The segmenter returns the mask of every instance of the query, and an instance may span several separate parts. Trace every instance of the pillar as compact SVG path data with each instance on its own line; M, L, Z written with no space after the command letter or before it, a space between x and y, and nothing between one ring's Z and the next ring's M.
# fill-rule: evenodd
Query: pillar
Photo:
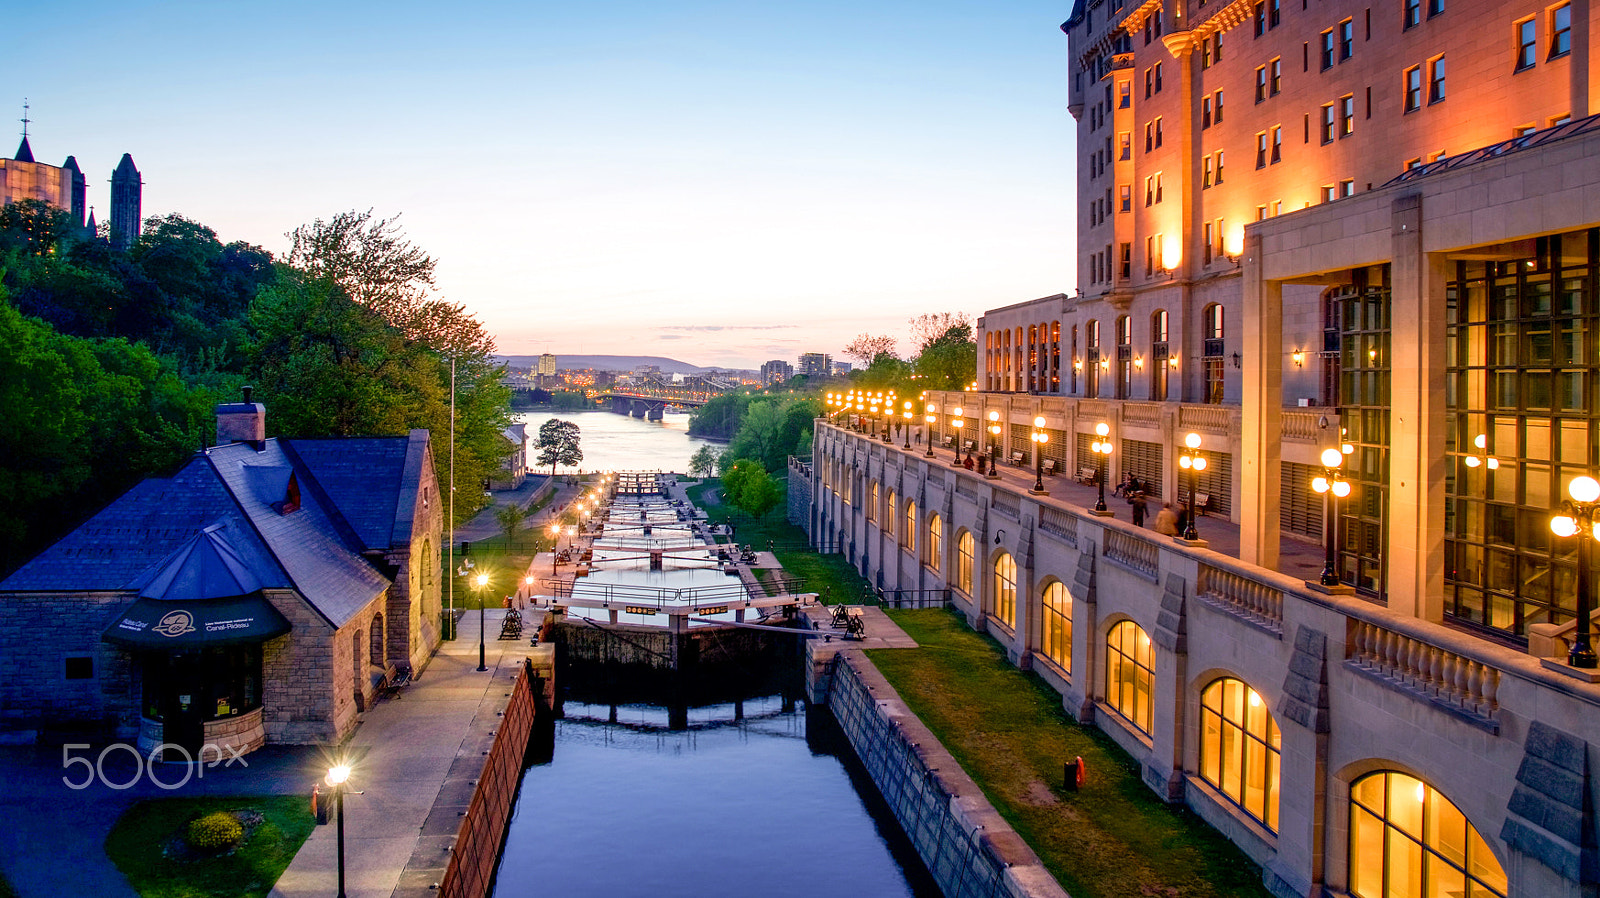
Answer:
M1239 480L1240 560L1266 568L1277 569L1279 554L1279 508L1281 481L1281 461L1283 329L1282 283L1263 278L1261 237L1247 229L1243 251L1242 386Z

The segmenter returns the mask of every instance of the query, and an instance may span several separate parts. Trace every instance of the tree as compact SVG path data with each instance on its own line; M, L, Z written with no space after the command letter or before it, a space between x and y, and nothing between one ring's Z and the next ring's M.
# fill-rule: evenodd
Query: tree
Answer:
M709 476L716 468L719 453L706 445L701 445L691 457L689 461L689 474L702 477Z
M942 333L925 343L913 366L917 374L926 380L926 389L959 390L967 386L976 376L976 347L970 324L960 323L951 326Z
M498 508L495 512L495 517L506 537L508 550L513 546L516 533L520 528L527 515L526 509L514 502Z
M760 518L777 505L782 497L780 488L759 460L745 458L736 460L729 465L722 477L724 498L733 506L755 518Z
M537 464L550 464L552 478L557 464L575 466L582 461L583 455L580 445L580 429L576 423L553 418L544 423L540 428L538 439L534 447L538 449Z
M863 366L870 366L881 356L895 357L896 340L888 335L875 336L864 333L859 335L843 349L842 354L855 359Z
M963 312L940 312L938 313L924 313L908 320L911 325L911 337L919 353L926 351L930 345L944 338L954 329L964 328L969 341L972 333L970 316Z

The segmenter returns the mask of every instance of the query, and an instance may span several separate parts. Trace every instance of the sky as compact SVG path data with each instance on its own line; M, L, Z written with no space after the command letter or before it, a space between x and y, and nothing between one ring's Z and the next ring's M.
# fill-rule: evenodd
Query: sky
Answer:
M704 366L749 367L815 350L837 356L858 333L890 334L909 355L909 319L925 312L964 312L976 319L984 310L1070 290L1074 278L1074 170L1067 39L1059 30L1071 2L957 0L823 2L570 0L547 2L132 2L53 1L8 9L0 113L14 122L0 154L14 150L26 97L31 148L41 163L77 156L99 218L109 215L109 172L127 151L144 177L144 215L178 213L213 228L224 242L243 240L282 254L295 226L355 209L399 218L406 235L436 258L439 296L466 305L493 333L502 354L657 354Z

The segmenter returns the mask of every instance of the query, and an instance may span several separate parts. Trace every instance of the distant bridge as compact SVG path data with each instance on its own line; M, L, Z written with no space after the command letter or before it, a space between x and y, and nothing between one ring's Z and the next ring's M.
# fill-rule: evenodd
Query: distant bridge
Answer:
M626 391L614 390L591 394L590 398L597 401L610 400L611 410L620 414L657 421L661 420L665 406L669 404L685 407L701 407L710 399L721 394L697 390L663 390Z

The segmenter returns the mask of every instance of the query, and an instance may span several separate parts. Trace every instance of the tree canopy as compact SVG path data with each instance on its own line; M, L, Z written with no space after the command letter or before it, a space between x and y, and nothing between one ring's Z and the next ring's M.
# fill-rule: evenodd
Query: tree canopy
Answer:
M575 467L583 460L580 429L576 423L552 417L541 425L535 447L538 451L536 462L541 465L550 465L552 477L555 472L555 466L559 464Z

